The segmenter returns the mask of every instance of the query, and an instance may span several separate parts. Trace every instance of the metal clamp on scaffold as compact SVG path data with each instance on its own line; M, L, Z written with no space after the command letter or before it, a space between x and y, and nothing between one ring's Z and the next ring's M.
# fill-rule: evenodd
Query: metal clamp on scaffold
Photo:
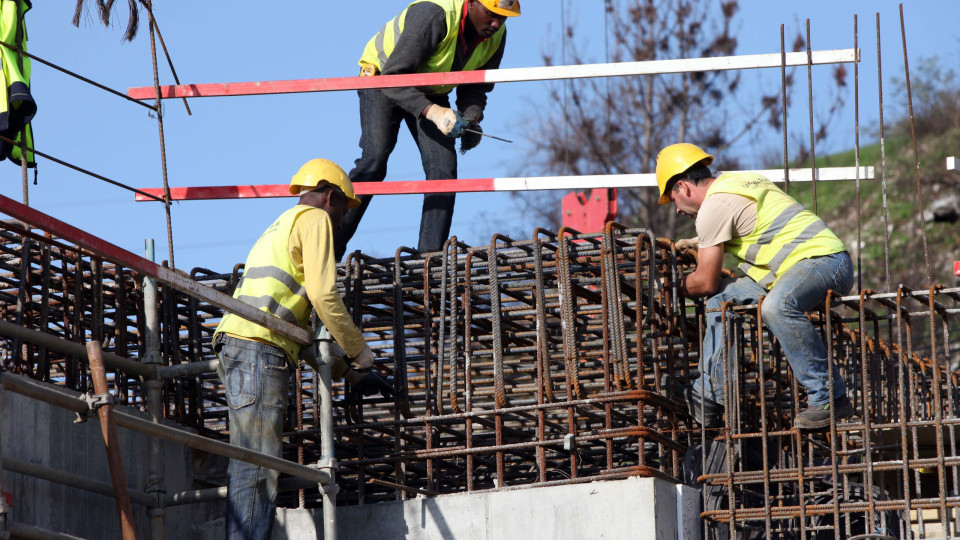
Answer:
M86 392L77 397L77 398L87 404L88 410L85 414L77 413L77 417L74 421L74 423L85 423L89 417L94 415L99 408L108 405L114 405L115 401L113 395L108 393L102 394L95 394L90 392Z

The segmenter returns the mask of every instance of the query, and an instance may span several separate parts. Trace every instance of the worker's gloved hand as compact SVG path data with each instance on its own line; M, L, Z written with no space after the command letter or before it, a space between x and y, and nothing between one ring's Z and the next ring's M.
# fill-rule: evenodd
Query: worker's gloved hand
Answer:
M353 364L360 369L367 369L373 366L375 358L373 352L368 345L365 345L361 352L352 359Z
M359 370L351 368L344 374L344 379L351 384L352 391L364 396L371 396L379 394L387 398L391 397L394 391L392 380L384 377L371 369Z
M466 121L454 110L434 104L427 109L426 118L434 123L443 134L449 137L456 138L461 136L463 132L463 128L467 126Z
M675 243L676 248L678 249L697 248L699 243L698 238L694 237L694 238L683 239L679 240Z
M480 124L483 118L483 109L478 105L470 105L465 110L460 113L463 119L468 123L470 127Z
M462 155L479 145L482 139L482 129L480 125L473 125L469 128L479 133L467 131L462 134L460 145L460 154Z

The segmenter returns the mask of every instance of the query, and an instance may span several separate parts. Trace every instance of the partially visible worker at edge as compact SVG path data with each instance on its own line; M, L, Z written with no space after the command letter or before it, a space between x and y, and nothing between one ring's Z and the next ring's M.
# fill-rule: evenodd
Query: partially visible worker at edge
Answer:
M520 0L417 0L384 26L367 44L360 60L361 76L448 72L495 69L500 65L506 40L505 18L520 15ZM449 95L454 85L359 90L361 129L360 145L362 153L349 175L353 182L380 182L386 177L388 157L395 147L401 122L405 123L416 141L427 180L457 179L456 137L461 137L461 153L478 146L482 135L463 131L465 127L480 133L487 93L493 89L494 84L471 84L457 87L456 110L451 109ZM439 251L449 235L455 202L455 193L424 195L418 246L420 252ZM347 213L340 231L334 235L337 261L341 259L371 200L371 196L360 196L361 205Z
M360 204L349 178L339 166L325 159L314 159L303 165L290 181L290 194L299 196L298 204L278 217L255 243L246 260L244 273L233 296L237 299L308 330L312 308L354 364L350 368L342 361L333 367L334 376L351 382L354 391L367 395L379 392L387 396L393 388L368 368L374 364L374 355L347 311L336 287L336 264L333 256L332 237L347 210ZM301 345L237 315L226 313L214 334L214 347L219 359L218 373L224 385L228 409L230 443L273 456L281 457L283 419L286 413L291 369L295 369ZM232 459L228 468L228 500L225 525L227 539L270 539L274 521L278 472Z
M853 264L844 244L815 214L809 211L763 176L755 173L713 173L708 167L714 158L693 144L679 143L664 148L657 157L656 175L660 193L659 204L675 203L677 213L695 219L697 237L684 242L699 243L696 269L680 282L681 292L690 297L708 297L706 308L718 310L707 314L699 367L700 377L682 391L692 416L706 427L714 428L722 425L724 398L723 328L719 311L722 303L755 304L764 296L761 311L763 322L776 337L799 383L807 390L808 406L794 419L794 426L801 429L821 429L829 426L831 405L838 420L849 417L855 413L836 365L829 362L825 345L806 313L825 301L829 290L845 295L853 285ZM736 279L720 278L725 251L736 257L747 276ZM829 392L829 368L833 370L833 397Z

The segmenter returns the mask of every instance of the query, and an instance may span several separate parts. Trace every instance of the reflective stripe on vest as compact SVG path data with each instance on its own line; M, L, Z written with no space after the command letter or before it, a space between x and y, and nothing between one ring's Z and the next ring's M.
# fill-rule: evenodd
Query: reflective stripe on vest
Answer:
M841 240L814 214L805 208L763 176L755 173L724 173L717 178L708 190L706 196L718 193L731 193L747 197L757 202L757 221L753 232L745 237L733 239L725 243L725 250L740 260L739 268L765 288L770 289L782 275L800 260L847 251Z
M289 237L296 219L302 214L315 209L308 206L298 205L282 214L261 236L251 250L246 261L244 273L234 293L234 297L256 308L274 315L286 321L305 328L309 328L309 316L312 308L304 286L304 275L297 270L289 255ZM224 315L216 331L274 344L286 352L291 362L295 362L301 346L294 341L273 333L264 327L229 313Z
M444 9L446 15L447 33L430 58L418 67L417 72L424 73L450 72L458 46L460 26L465 0L416 0L395 18L387 22L377 34L369 40L358 63L375 65L380 72L397 44L403 31L406 17L409 7L422 2L429 2L437 5ZM483 41L473 50L462 71L476 70L486 64L498 50L505 31L505 26L501 26L491 37ZM448 94L456 85L444 85L426 88L428 93L437 94Z

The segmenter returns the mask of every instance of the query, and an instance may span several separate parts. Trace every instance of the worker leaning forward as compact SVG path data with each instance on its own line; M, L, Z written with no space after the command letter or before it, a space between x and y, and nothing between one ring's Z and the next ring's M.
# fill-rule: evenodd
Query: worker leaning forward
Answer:
M506 40L505 18L520 15L519 0L417 0L384 26L367 44L360 61L361 76L466 71L499 68ZM456 111L450 108L449 94L454 86L414 87L359 90L362 153L349 175L353 182L379 182L385 179L388 158L396 144L401 122L405 123L416 140L427 180L457 178L455 138L461 137L461 152L477 147L482 137L478 134L462 131L466 127L479 132L488 93L493 89L493 84L471 84L457 88ZM422 252L439 251L449 234L455 201L455 194L429 194L424 196L418 248ZM362 196L360 206L349 211L344 218L342 229L335 234L336 257L340 261L371 200L371 196Z
M659 204L675 203L677 212L695 220L699 246L697 268L679 284L683 293L691 297L708 296L705 333L701 350L699 379L682 390L693 417L707 427L719 427L722 423L724 400L723 326L719 310L722 303L755 304L764 296L761 311L763 321L777 339L797 379L807 391L808 407L796 416L794 426L801 429L820 429L829 425L831 396L837 420L852 416L854 411L836 365L829 362L825 345L806 313L824 301L829 291L846 294L854 282L852 261L842 241L817 217L763 176L755 173L723 173L718 176L708 168L714 158L695 145L682 143L666 147L658 154L656 172L660 193ZM737 279L720 278L724 251L740 260L739 266L748 276ZM829 393L829 370L833 370L833 396Z
M391 390L384 380L368 369L374 364L374 355L348 313L336 287L336 265L333 254L333 232L339 228L344 212L361 204L346 173L335 163L320 158L305 163L292 179L289 193L300 196L298 204L285 212L262 234L249 253L243 275L233 297L308 330L312 308L358 369L340 361L333 369L334 375L352 382L354 391L366 394L381 392L386 396ZM286 414L291 368L296 366L301 344L228 312L222 319L215 333L214 345L219 361L218 373L224 385L228 408L230 443L273 456L281 457L283 419ZM270 539L274 520L278 472L232 459L228 469L228 501L225 526L228 539Z

